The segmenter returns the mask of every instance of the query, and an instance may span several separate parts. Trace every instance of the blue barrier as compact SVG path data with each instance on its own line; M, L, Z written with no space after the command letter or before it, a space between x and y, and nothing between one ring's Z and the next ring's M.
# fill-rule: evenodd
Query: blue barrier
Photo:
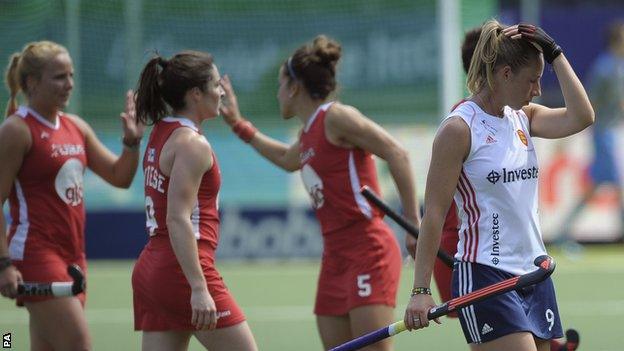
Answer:
M221 223L219 245L217 252L217 258L254 259L269 258L320 257L322 250L322 241L318 222L309 208L301 206L293 207L282 206L273 208L244 208L232 207L221 209ZM87 257L91 259L136 259L148 239L144 226L145 216L144 212L128 211L93 211L87 213L86 240Z

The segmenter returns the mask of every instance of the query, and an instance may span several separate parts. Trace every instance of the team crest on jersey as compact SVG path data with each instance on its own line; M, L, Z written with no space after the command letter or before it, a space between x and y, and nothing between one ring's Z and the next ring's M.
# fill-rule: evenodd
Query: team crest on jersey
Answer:
M40 137L42 139L49 139L50 136L48 132L44 131L42 131Z
M155 158L155 148L148 148L147 154L148 162L154 162Z
M525 134L522 130L518 129L517 132L517 134L522 143L526 146L528 146L528 140Z

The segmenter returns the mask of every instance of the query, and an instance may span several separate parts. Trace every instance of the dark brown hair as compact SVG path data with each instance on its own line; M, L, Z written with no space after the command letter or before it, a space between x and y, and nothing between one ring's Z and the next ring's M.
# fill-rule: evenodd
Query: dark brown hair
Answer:
M196 51L182 51L168 60L158 55L154 56L146 65L141 73L136 94L136 107L137 119L146 124L153 124L172 112L185 108L184 96L188 90L197 87L203 91L206 89L213 66L213 59L210 54Z
M471 29L465 33L461 48L462 62L463 68L465 73L467 74L469 69L471 60L481 33L481 27L479 26Z
M301 82L309 94L314 99L319 99L324 100L330 93L336 89L336 66L341 56L341 48L340 44L324 35L319 35L313 41L302 46L296 50L294 54L283 63L283 72L292 80L297 80Z
M532 45L528 40L519 39L512 39L506 36L503 32L504 26L495 20L489 20L482 26L481 33L472 57L468 73L467 82L469 91L473 94L477 93L487 86L489 89L493 89L494 79L494 73L497 68L507 65L515 72L528 64L533 60L537 60L540 54L539 50Z

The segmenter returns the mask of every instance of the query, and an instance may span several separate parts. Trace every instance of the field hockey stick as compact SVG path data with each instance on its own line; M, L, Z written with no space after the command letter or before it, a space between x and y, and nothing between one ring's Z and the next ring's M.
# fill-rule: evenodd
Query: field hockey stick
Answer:
M568 329L565 333L566 339L564 343L560 345L560 347L552 351L572 351L577 350L577 349L579 345L580 341L579 333L574 329Z
M376 194L367 186L363 186L360 191L363 196L396 222L411 235L418 240L419 233L419 229L410 222L403 216L391 208ZM446 252L440 249L439 249L436 256L446 265L451 268L453 268L453 258Z
M555 261L549 256L543 255L536 258L533 263L539 268L529 273L511 278L505 280L450 300L434 307L429 310L427 317L430 320L443 316L458 309L475 303L482 300L514 290L521 289L538 283L543 281L552 274L555 268ZM401 320L377 330L359 337L341 345L331 349L330 351L350 351L357 350L399 333L406 330L405 322Z
M74 264L69 266L67 270L69 275L73 278L73 282L53 282L49 283L33 282L26 282L18 284L18 295L23 296L50 296L57 297L74 296L79 294L85 290L85 285L86 283L82 271L78 265Z

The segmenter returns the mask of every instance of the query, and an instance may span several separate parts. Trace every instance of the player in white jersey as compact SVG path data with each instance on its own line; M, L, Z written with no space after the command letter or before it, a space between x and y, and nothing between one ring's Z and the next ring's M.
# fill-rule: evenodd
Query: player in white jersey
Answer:
M545 253L537 215L537 181L539 170L532 137L561 138L577 133L593 123L594 114L585 90L558 45L540 28L526 24L506 27L494 20L485 23L468 72L468 87L473 96L457 107L443 122L435 138L425 194L425 209L416 256L414 290L405 314L405 323L410 330L428 326L427 311L435 305L429 290L432 271L444 219L453 197L457 204L460 215L460 239L453 277L453 296L457 297L513 276L530 271L535 257ZM462 309L459 314L465 337L472 350L550 350L549 339L562 336L553 284L550 279L529 289L508 293ZM540 80L545 61L550 64L558 77L566 107L553 109L529 101L541 94Z

